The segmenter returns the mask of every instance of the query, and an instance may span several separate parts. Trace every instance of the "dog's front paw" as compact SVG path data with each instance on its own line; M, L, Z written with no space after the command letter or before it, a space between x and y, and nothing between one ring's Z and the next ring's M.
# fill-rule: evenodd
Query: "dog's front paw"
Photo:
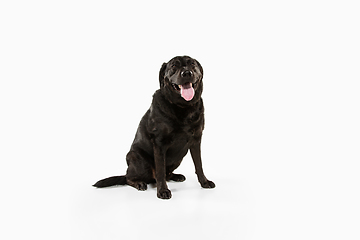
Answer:
M215 183L211 181L207 180L203 182L200 182L201 186L201 187L206 188L215 188Z
M168 189L159 189L157 193L157 197L161 199L170 199L172 196L171 191Z

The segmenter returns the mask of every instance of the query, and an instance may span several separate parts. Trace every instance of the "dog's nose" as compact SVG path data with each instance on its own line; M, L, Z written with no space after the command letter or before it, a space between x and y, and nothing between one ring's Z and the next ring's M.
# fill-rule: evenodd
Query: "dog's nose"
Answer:
M193 72L189 70L186 70L181 72L181 77L186 78L192 77L193 76Z

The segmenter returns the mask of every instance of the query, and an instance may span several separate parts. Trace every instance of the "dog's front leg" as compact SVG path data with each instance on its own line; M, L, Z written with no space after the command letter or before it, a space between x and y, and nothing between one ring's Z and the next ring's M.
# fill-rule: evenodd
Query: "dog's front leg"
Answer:
M168 188L166 181L166 166L165 153L161 148L156 145L156 143L153 143L154 152L155 168L155 175L157 186L157 194L158 198L165 199L170 199L172 195L171 196L171 192Z
M215 186L215 184L211 181L210 181L205 177L202 166L201 154L200 143L198 143L196 144L190 148L190 152L194 163L196 172L198 179L198 180L203 188L214 188Z

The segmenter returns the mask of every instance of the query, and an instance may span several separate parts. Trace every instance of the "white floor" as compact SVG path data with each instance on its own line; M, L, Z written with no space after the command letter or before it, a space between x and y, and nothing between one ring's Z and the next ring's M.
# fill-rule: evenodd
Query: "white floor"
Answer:
M151 187L145 192L139 192L129 187L122 187L98 190L94 189L88 189L78 193L78 197L71 207L72 215L71 223L73 224L71 233L79 238L94 239L115 239L122 238L141 239L145 238L156 239L164 239L168 238L177 239L191 239L196 238L217 239L225 235L236 237L247 238L251 235L251 223L254 223L253 208L245 192L235 191L228 191L232 189L244 190L244 187L233 182L228 183L225 179L217 181L219 186L216 190L205 190L200 188L194 177L189 176L185 183L169 183L169 187L172 191L173 199L166 201L156 198L156 188Z
M274 159L260 159L242 158L243 154L231 159L229 154L222 159L214 153L214 159L208 156L204 166L207 177L217 184L216 189L201 189L196 179L190 158L186 157L182 165L177 172L185 174L188 179L182 183L168 183L173 195L171 200L161 200L156 197L156 188L150 185L147 191L141 192L127 186L113 187L105 189L94 189L91 184L103 177L107 177L123 170L114 169L120 165L114 161L102 160L102 166L96 167L97 161L68 164L57 163L39 166L45 172L37 171L34 177L31 173L37 166L23 170L17 167L19 175L6 174L8 181L4 182L2 203L3 234L11 239L19 239L30 236L40 239L120 239L124 238L139 239L193 239L197 238L218 239L222 237L234 239L356 239L360 236L358 231L360 210L358 185L359 181L358 169L346 169L347 167L335 167L333 162L312 165L309 161L294 163L287 163Z

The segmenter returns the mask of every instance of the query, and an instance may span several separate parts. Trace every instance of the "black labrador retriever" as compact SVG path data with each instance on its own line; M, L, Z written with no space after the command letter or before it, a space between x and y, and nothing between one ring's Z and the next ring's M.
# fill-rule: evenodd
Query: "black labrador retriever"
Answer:
M159 72L160 89L155 92L152 103L149 110L144 115L138 127L136 135L129 152L126 157L128 168L125 176L117 176L104 179L92 185L99 188L127 184L137 189L142 191L147 189L147 184L156 182L157 190L157 196L162 199L171 199L171 192L168 188L166 181L170 180L181 182L185 180L184 175L172 173L180 164L183 158L187 153L189 149L195 166L197 176L200 183L203 188L214 188L215 184L207 179L204 174L202 166L201 153L200 145L201 145L202 132L204 128L204 111L203 102L201 96L203 89L203 71L202 67L198 61L187 56L178 56L163 64Z

